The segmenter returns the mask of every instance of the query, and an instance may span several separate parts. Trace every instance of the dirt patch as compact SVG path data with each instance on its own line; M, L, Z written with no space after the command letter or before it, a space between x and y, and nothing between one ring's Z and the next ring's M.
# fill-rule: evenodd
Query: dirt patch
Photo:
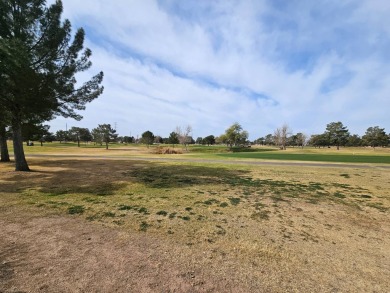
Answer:
M176 249L172 249L171 243L166 243L160 239L155 239L149 235L133 234L84 222L77 218L58 216L35 217L23 210L11 209L3 212L0 221L1 230L0 235L0 292L193 292L224 291L229 284L220 280L216 283L214 278L189 269L186 265L181 263L175 254L180 252Z
M339 292L386 292L389 284L384 278L389 275L388 254L383 249L383 240L372 237L378 230L368 235L354 234L348 236L357 238L365 237L372 246L372 254L368 253L365 247L361 247L362 253L351 263L350 257L359 251L359 247L352 247L344 243L346 232L336 226L333 237L316 245L315 237L308 235L297 235L310 238L299 243L292 237L291 243L284 244L289 250L302 255L289 255L285 252L276 253L272 247L268 250L263 247L253 247L253 255L261 255L261 258L253 257L249 262L239 250L232 252L224 251L214 244L207 249L180 245L179 243L145 233L138 233L87 222L77 216L41 215L41 210L15 208L1 209L0 224L0 292L300 292L304 291ZM279 227L273 222L269 230L260 229L259 233L278 242ZM321 228L312 234L319 238L330 227ZM376 266L384 270L379 278ZM286 235L294 229L287 227L283 234ZM336 218L330 225L344 220ZM318 252L313 254L313 245L317 246ZM241 246L238 238L237 247Z

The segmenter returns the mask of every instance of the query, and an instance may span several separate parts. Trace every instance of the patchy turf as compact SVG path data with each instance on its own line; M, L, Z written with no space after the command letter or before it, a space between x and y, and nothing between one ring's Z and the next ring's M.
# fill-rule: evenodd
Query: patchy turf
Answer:
M142 282L138 288L135 284L142 274L148 276L153 272L159 272L150 283L158 283L159 276L165 285L172 279L173 287L165 286L166 290L205 292L233 291L238 287L243 292L339 291L348 292L384 292L390 285L390 228L389 223L390 195L390 170L378 167L364 169L273 166L247 166L243 165L160 162L106 159L59 159L43 160L35 158L29 161L34 172L15 173L11 164L1 164L0 193L1 222L12 234L0 235L4 239L0 261L10 266L1 268L3 276L8 276L0 286L0 291L30 290L22 284L30 284L30 289L35 287L34 274L29 273L29 264L34 261L43 261L44 257L34 258L34 254L43 249L49 251L44 239L53 247L67 243L66 237L80 237L80 228L88 223L88 237L100 237L109 231L118 231L108 240L113 250L104 245L105 258L111 254L119 260L117 264L111 263L108 268L93 265L90 278L97 284L104 281L97 276L115 272L119 276L116 284L104 283L102 287L111 290L125 288L127 281L132 290L140 291L150 284ZM85 261L82 253L76 258L71 257L71 250L90 249L101 251L104 242L94 241L91 247L81 239L68 247L69 254L55 254L46 262L32 267L39 267L38 276L51 273L50 261L60 265L62 260L72 267L55 275L63 287L67 280L76 278L71 268ZM143 251L149 251L144 246L133 252L137 261L146 264L141 268L126 261L126 248L123 254L113 249L129 239L156 243L152 264ZM27 248L22 250L24 266L20 275L6 273L17 270L18 254L7 250L19 241ZM65 231L63 235L44 225L45 220L59 224L58 229ZM162 268L176 272L171 277L156 269L157 263L161 263ZM90 283L80 281L82 291ZM25 220L19 215L34 214L34 221L29 215ZM48 293L55 286L48 281ZM135 271L135 275L124 275L126 271ZM87 252L85 257L96 257ZM26 224L31 231L23 230ZM36 225L27 225L30 220ZM156 293L157 287L149 290Z

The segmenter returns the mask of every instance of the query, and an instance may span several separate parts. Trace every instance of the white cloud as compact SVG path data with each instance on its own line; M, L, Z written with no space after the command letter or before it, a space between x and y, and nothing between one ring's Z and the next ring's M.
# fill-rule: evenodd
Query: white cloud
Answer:
M390 33L389 29L390 5L385 1L320 1L313 2L293 1L285 7L279 7L272 1L218 1L214 2L180 1L170 1L159 3L155 1L118 0L110 2L91 0L84 1L66 0L64 4L66 17L76 26L86 27L88 43L93 52L93 70L103 70L105 74L105 91L103 96L89 105L80 124L84 124L91 128L100 123L117 123L119 132L125 134L130 132L140 134L147 129L166 137L177 125L191 124L197 136L221 134L229 125L236 121L249 131L251 139L270 133L283 123L288 123L295 132L323 132L327 123L340 120L352 130L362 135L367 127L375 125L390 128L390 122L385 109L390 108L389 93L390 62L384 57L386 49L390 49ZM62 119L52 122L53 128L59 123L64 124Z

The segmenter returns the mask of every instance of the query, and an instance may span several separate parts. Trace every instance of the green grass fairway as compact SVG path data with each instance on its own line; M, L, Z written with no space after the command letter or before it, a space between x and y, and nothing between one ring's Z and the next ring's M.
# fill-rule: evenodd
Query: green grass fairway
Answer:
M219 156L235 158L255 159L278 160L310 161L327 162L354 163L375 163L390 164L390 156L380 155L350 155L342 154L338 155L334 154L303 154L283 153L280 151L275 152L256 152L219 154Z

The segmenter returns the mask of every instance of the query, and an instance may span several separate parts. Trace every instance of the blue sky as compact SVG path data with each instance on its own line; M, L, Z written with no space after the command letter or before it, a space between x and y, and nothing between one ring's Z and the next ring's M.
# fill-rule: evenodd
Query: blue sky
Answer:
M78 76L81 81L101 70L105 73L103 95L91 103L83 113L84 119L78 122L71 119L58 118L50 122L52 132L72 126L93 128L102 123L116 124L119 135L140 135L147 130L165 137L178 126L192 125L194 137L221 134L234 122L240 123L253 139L264 136L284 124L288 124L294 133L301 132L308 134L322 133L329 122L342 121L352 133L362 135L368 127L377 125L390 131L390 0L320 0L316 1L296 0L243 0L239 1L177 0L116 0L108 2L101 0L64 0L64 17L70 20L74 28L83 27L86 31L86 44L93 52L91 70Z

